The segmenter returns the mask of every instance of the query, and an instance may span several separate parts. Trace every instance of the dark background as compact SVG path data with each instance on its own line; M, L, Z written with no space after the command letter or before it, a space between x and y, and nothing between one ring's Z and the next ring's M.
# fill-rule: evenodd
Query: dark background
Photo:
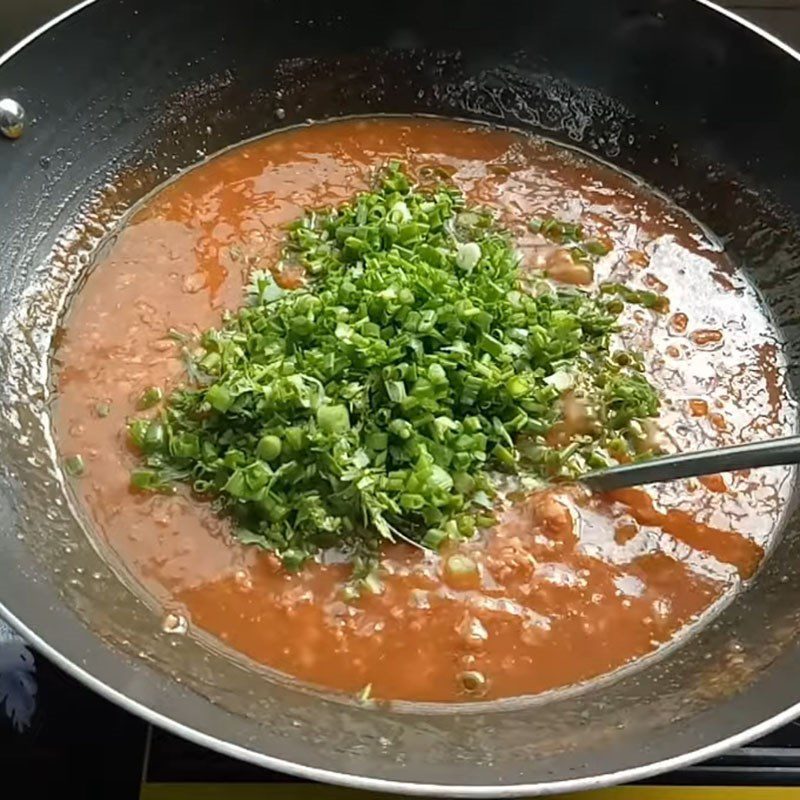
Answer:
M0 53L54 16L75 5L76 0L0 0ZM800 0L717 0L718 4L728 8L760 25L796 47L800 47Z
M75 5L75 0L0 0L0 53L54 16ZM729 8L755 22L796 47L800 47L800 0L717 0L718 4Z

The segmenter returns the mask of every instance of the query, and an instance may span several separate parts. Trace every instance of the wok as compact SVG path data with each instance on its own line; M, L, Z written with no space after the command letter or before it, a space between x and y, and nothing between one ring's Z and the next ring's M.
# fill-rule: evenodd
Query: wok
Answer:
M791 369L785 378L796 391L800 377L800 150L796 143L800 73L797 53L706 4L665 0L458 3L411 0L389 6L358 0L170 0L105 0L84 4L0 59L0 96L12 96L27 108L29 126L20 140L0 142L0 592L1 615L53 661L114 702L180 735L238 758L301 776L364 788L430 795L498 797L582 789L637 779L707 757L765 733L800 713L800 536L800 518L787 507L780 540L755 579L702 630L667 653L609 679L521 704L451 708L364 708L269 677L194 636L163 633L159 609L132 585L113 557L88 538L57 466L49 424L48 353L64 303L89 263L89 252L133 202L204 155L266 131L311 119L370 113L422 113L477 119L533 131L592 152L669 194L725 241L731 256L747 270L780 330Z

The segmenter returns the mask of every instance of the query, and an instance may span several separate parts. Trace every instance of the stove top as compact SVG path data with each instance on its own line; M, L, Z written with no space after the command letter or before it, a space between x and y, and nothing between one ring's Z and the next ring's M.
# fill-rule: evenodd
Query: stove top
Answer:
M271 788L280 799L328 796L337 800L366 794L322 788L314 784L227 758L153 727L93 693L36 653L0 622L0 797L11 797L3 790L18 783L30 797L41 796L37 790L62 790L69 786L69 796L89 800L136 800L162 800L266 797ZM685 788L678 794L665 794L666 788L659 790L657 797L720 797L732 798L738 795L713 787L759 787L757 797L787 797L793 786L800 798L800 721L778 730L752 744L706 762L646 781L653 787L705 787L700 794ZM652 788L632 794L633 786L625 794L602 792L604 798L651 796ZM773 791L762 787L785 787Z

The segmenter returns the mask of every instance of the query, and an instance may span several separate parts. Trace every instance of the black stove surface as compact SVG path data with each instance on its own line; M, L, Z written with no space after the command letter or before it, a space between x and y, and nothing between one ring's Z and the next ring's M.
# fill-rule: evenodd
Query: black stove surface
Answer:
M270 784L300 783L297 779L236 761L188 742L151 726L93 693L28 647L0 622L0 798L17 781L30 797L32 789L69 789L68 796L84 799L132 800L139 797L142 785L168 786L172 784L261 785L266 791ZM696 766L672 772L647 782L663 786L765 786L800 787L800 722L792 723L750 745Z
M147 724L97 695L40 656L34 653L0 621L0 798L13 797L5 792L19 783L30 797L41 796L34 789L70 789L64 796L89 800L95 798L137 798L143 770Z

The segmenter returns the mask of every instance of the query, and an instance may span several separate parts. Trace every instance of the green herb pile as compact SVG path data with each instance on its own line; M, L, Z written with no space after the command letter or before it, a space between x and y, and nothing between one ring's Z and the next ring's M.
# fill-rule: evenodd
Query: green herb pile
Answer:
M622 303L616 293L557 290L523 270L512 239L487 210L468 207L461 193L449 185L422 190L395 163L380 173L377 188L335 209L308 213L289 229L281 267L302 265L309 276L305 287L286 292L269 274L257 273L249 290L248 304L202 336L192 357L189 384L165 398L155 419L134 419L128 430L144 461L131 477L138 490L169 491L180 481L236 519L240 539L277 552L287 568L296 569L321 549L336 545L351 555L357 577L367 577L383 541L404 539L433 549L492 524L497 471L538 478L567 478L639 453L643 419L658 414L658 402L635 354L610 352L610 341ZM549 445L547 435L563 416L562 398L567 391L583 401L591 423L564 446Z

